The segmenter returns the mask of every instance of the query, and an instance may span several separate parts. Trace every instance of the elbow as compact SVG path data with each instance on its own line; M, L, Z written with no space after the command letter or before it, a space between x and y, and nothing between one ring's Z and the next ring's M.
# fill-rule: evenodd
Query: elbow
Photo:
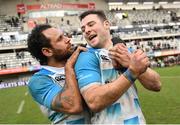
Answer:
M157 92L159 92L160 91L162 86L161 87L161 82L158 82L155 86L154 84L153 90Z
M158 75L156 83L154 86L154 90L157 92L159 92L161 89L162 85L160 80L160 76Z
M94 99L94 100L87 102L87 104L90 110L95 113L98 112L99 112L105 108L103 104L102 106L102 103L97 100L97 98Z
M90 104L88 105L91 111L95 113L98 112L99 112L103 109L98 106L99 105L94 104Z
M153 89L152 90L156 92L159 92L161 90L162 86L160 79L160 76L158 74L158 78L157 76L156 81L154 81L154 83L152 87Z
M150 89L151 90L157 92L159 92L161 90L162 84L161 83L159 74L153 79L155 80L150 83L152 83Z

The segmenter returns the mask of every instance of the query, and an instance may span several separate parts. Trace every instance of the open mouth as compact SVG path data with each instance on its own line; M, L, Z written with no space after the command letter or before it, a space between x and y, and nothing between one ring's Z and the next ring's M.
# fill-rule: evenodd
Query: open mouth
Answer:
M96 35L91 35L89 36L89 40L95 39L94 38L98 35L94 34Z

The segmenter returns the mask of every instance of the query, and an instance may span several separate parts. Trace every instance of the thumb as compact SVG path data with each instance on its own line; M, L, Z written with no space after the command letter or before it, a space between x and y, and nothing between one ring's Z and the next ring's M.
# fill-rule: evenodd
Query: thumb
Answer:
M126 55L131 59L133 55L133 53L131 53L129 54Z

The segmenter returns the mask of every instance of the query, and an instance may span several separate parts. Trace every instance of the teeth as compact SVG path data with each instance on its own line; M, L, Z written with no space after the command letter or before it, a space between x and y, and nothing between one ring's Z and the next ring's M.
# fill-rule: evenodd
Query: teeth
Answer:
M92 35L88 38L91 40L97 35Z

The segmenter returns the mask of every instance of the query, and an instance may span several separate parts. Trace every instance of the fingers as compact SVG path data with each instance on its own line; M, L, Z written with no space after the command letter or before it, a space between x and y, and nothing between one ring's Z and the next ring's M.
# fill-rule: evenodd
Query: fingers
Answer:
M134 52L134 56L135 54L136 58L140 60L146 58L147 56L145 52L143 50L139 49L135 51Z
M87 51L87 48L80 46L78 46L75 52L78 51L76 52Z
M117 46L121 46L125 48L127 48L123 43L119 43L114 46L116 47Z
M148 57L145 58L141 61L145 64L143 65L147 65L145 66L148 67L150 66L150 62Z
M68 66L73 67L78 57L80 52L83 51L87 51L87 48L80 46L78 46L76 50L75 50L71 56L67 61L66 65L70 65Z
M80 52L83 51L87 51L87 48L80 46L77 47L77 48L73 53L70 58L77 58Z
M138 49L133 52L136 54L140 54L144 53L144 51L140 49Z
M139 49L135 51L131 54L130 55L131 61L130 59L130 64L129 68L133 70L132 71L136 74L134 75L138 76L146 71L146 70L150 64L150 63L149 59L144 51L140 49Z
M117 47L119 50L128 51L128 48L123 44L117 44Z

